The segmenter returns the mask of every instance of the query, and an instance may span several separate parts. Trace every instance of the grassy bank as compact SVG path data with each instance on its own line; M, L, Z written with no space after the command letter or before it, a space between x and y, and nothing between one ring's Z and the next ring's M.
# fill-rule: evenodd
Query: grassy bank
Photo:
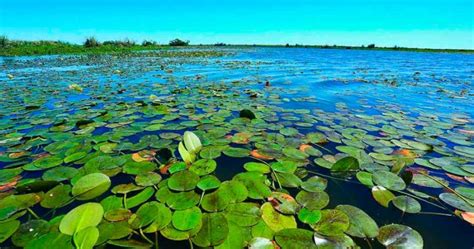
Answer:
M0 56L13 56L36 55L70 54L92 54L115 53L121 53L134 51L149 50L163 49L165 46L155 45L151 45L145 46L136 44L128 46L121 46L112 44L90 47L86 47L82 45L66 43L64 42L42 41L36 42L17 42L11 43L4 47L0 47Z
M187 46L189 41L182 41L178 39L171 41L169 45L159 45L155 42L145 41L141 44L137 44L128 40L120 41L107 41L103 43L99 43L94 39L89 38L83 45L75 44L59 41L10 41L4 37L0 39L0 56L14 56L37 55L72 54L93 54L116 53L125 53L137 51L166 49L172 46ZM195 45L191 47L220 47L222 46L234 48L265 47L300 48L338 49L370 50L375 51L399 51L422 52L460 53L474 53L474 50L462 49L441 49L419 48L391 47L377 47L373 45L365 46L339 46L335 45L331 46L325 45L239 45L231 45L219 43L214 45Z

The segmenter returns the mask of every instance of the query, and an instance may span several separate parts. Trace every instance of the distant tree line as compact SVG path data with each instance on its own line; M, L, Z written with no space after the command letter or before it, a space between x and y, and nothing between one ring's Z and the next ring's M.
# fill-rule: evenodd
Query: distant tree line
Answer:
M84 47L97 47L103 45L108 45L124 47L129 47L137 45L134 41L128 39L120 40L113 40L105 41L101 43L94 37L90 37L86 39L84 43L83 42ZM189 45L189 41L188 40L174 39L169 42L170 47L171 46L185 46ZM155 41L149 40L145 40L140 44L143 46L155 46L159 44Z

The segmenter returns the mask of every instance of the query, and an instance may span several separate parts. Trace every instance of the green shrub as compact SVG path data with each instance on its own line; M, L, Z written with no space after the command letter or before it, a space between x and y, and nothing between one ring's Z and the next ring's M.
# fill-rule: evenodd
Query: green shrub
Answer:
M189 43L189 41L184 41L179 39L175 39L169 42L170 47L171 46L187 46Z
M149 40L145 40L142 42L142 46L154 46L158 44L154 41Z
M95 37L89 37L89 39L88 37L84 43L84 47L90 48L91 47L97 47L101 45L99 42L100 41L97 41Z
M0 48L6 48L8 46L9 42L8 38L6 37L8 36L0 36Z

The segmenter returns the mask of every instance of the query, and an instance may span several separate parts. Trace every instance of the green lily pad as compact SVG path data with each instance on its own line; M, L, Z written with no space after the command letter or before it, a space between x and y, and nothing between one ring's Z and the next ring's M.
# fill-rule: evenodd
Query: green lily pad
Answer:
M375 200L381 205L385 207L388 207L389 203L396 197L390 191L381 186L375 186L373 187L372 188L372 194Z
M20 222L17 220L11 220L3 223L1 223L0 232L0 243L2 243L8 239L20 226Z
M384 187L391 190L401 190L405 189L406 185L402 178L395 174L387 171L375 171L372 176L374 183L375 183Z
M245 200L246 200L249 195L249 192L245 185L241 182L236 180L232 180L230 181L226 181L222 183L219 189L223 192L230 197L230 203L234 203L241 202Z
M239 226L246 227L252 226L258 223L261 218L261 213L259 205L254 203L247 203L243 202L243 203L230 204L224 212L226 217L229 222L233 222Z
M204 213L202 216L202 226L199 232L192 239L193 243L201 247L216 246L223 243L227 237L229 232L228 223L223 213Z
M344 248L355 248L357 247L354 242L350 237L346 235L326 236L316 233L314 233L314 241L318 249L323 249Z
M225 149L224 148L223 152L226 156L238 158L246 157L250 154L250 150L242 148L230 147L229 147Z
M302 248L311 249L316 249L318 248L313 241L313 232L304 229L296 228L290 228L284 229L278 231L275 235L275 240L278 245L283 249L298 249Z
M108 190L111 185L111 182L109 177L101 173L92 173L82 177L73 185L72 190L72 195L79 200L87 200L92 199L99 196Z
M45 208L58 208L68 204L72 197L70 196L71 190L71 186L69 185L58 185L44 194L44 196L40 203L41 206Z
M474 212L474 206L471 204L470 204L464 200L453 193L441 193L439 196L440 199L444 202L453 207L463 211L470 212Z
M170 209L163 204L161 203L156 203L154 204L157 208L158 206L158 211L154 213L156 213L152 223L146 228L144 230L145 233L152 233L163 229L171 223L172 217L172 213Z
M354 237L367 238L373 238L377 236L379 228L374 220L367 214L362 210L356 207L349 205L339 205L335 208L345 213L349 218L349 228L344 232Z
M194 162L189 169L191 171L195 173L200 176L202 176L210 174L216 169L217 165L216 161L212 159L201 159Z
M182 210L190 208L198 204L200 198L198 194L193 191L185 191L187 192L183 192L173 193L169 196L166 199L166 204L171 208L175 210Z
M193 207L188 209L175 211L172 216L172 223L173 225L176 229L184 231L193 229L201 223L202 215L201 210L197 207Z
M168 183L168 187L173 190L178 191L186 191L193 190L196 186L199 181L199 176L195 173L191 171L185 170L184 171L180 171L174 174L169 178Z
M233 177L234 180L242 182L245 186L248 191L248 197L252 198L253 199L263 199L271 195L271 191L270 189L266 184L266 178L263 174L256 172L244 172L246 173L241 173Z
M202 199L201 205L203 209L209 212L215 212L224 210L230 203L232 200L232 196L228 194L226 193L228 192L221 190L223 189L217 189L217 190L211 193L205 195Z
M161 180L163 178L158 173L152 172L146 172L148 173L141 174L136 176L135 180L137 184L137 185L146 187L151 186L157 185Z
M302 208L298 213L298 217L301 222L312 225L313 224L317 223L321 218L321 211L319 210L310 210L306 208Z
M314 230L323 235L330 236L334 236L341 235L349 229L350 224L350 220L348 216L343 211L336 209L327 209L321 211L321 219L318 223L311 225Z
M296 201L301 205L306 208L310 210L318 210L322 209L328 205L329 203L329 195L325 192L323 191L309 192L303 190L299 192L296 196Z
M302 189L303 189L309 192L316 192L325 190L327 186L327 180L324 178L317 176L313 176L309 178L301 184Z
M259 172L265 174L269 173L270 171L270 167L267 165L263 163L253 162L249 162L244 164L244 168L248 171L252 171Z
M396 196L392 201L393 205L402 211L402 212L411 213L419 213L421 210L421 206L419 202L415 199L409 196L403 196L405 195L401 196Z
M131 216L128 222L132 228L137 229L145 227L154 222L157 217L158 217L160 210L160 204L157 202L151 201L153 202L147 202L140 206L135 214Z
M125 203L127 208L132 208L137 206L145 202L152 197L155 191L153 187L147 187L137 194L133 196L126 199Z
M209 176L205 176L200 179L197 185L197 187L203 191L205 191L218 188L221 184L220 180L216 177L213 175L207 175Z
M99 230L95 227L87 227L83 229L74 234L73 239L76 248L85 249L92 249L97 241L99 237Z
M96 226L101 222L104 211L101 205L97 203L85 203L73 209L66 214L61 221L59 226L59 230L63 233L68 235L72 235L77 232L87 227Z
M261 206L262 218L268 227L269 227L275 232L288 228L296 228L297 226L294 216L290 215L285 215L280 213L274 209L271 203L267 202Z
M274 171L284 173L294 173L297 168L297 166L294 162L288 161L279 161L281 162L276 162L271 164L271 167Z
M11 240L15 246L19 247L23 247L25 246L31 241L42 236L44 234L48 233L50 228L50 224L47 221L43 220L30 220L25 223L21 224L17 231L12 235Z
M354 171L359 169L359 163L357 159L353 157L345 157L341 159L340 159L335 163L332 166L330 171L339 172Z
M419 233L411 228L407 226L396 224L392 224L381 227L379 231L379 235L377 236L377 240L382 244L388 248L413 249L423 249L423 240Z

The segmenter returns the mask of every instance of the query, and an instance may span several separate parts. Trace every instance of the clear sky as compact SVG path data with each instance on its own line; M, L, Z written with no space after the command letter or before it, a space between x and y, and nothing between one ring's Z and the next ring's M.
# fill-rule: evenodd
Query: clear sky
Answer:
M39 39L62 40L79 43L89 36L94 36L100 40L129 38L139 42L145 39L152 39L164 43L176 37L190 40L192 44L222 42L236 44L323 44L358 45L374 43L380 46L395 46L442 48L467 48L474 49L474 13L473 0L141 0L0 0L0 34L6 35L11 39L35 40Z

